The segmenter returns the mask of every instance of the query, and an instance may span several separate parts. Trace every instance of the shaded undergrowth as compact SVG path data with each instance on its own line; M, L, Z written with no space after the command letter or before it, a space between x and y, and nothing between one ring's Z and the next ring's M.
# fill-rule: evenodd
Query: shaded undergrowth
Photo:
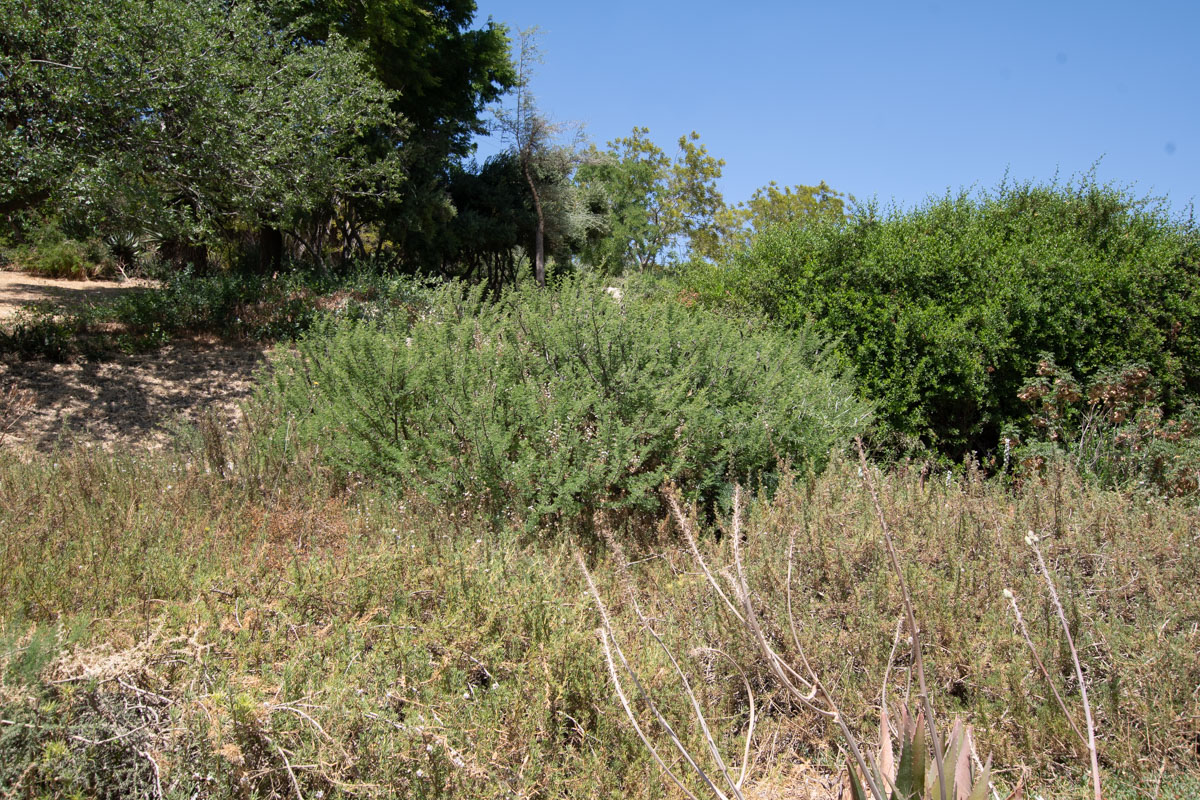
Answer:
M124 293L114 297L66 306L50 302L31 304L0 328L0 356L8 352L25 359L44 359L60 362L81 358L101 359L115 352L148 352L177 339L196 335L215 336L228 341L274 341L295 339L321 319L369 319L384 314L392 315L422 306L426 284L417 279L384 275L367 269L337 276L301 268L271 276L231 272L197 276L188 270L169 273L159 286Z

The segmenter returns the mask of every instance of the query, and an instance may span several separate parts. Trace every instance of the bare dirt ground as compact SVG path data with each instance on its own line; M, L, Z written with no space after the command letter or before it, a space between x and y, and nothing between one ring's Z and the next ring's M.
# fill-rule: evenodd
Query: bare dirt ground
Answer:
M49 279L14 271L0 270L0 322L15 315L23 306L37 302L51 302L61 306L101 300L125 293L142 290L153 286L152 282L141 280L132 280L121 282L103 280L83 281Z
M106 446L119 443L151 448L161 447L169 441L171 428L181 420L194 421L210 410L231 424L240 416L240 403L252 393L254 372L264 363L266 349L260 346L237 346L201 339L176 342L150 354L115 355L109 360L58 364L40 360L22 361L9 354L0 354L0 392L11 388L32 392L32 406L3 437L3 447L22 446L48 451L66 437L77 437ZM46 300L62 305L109 297L117 293L146 290L146 282L68 281L51 280L0 270L0 326L27 303Z

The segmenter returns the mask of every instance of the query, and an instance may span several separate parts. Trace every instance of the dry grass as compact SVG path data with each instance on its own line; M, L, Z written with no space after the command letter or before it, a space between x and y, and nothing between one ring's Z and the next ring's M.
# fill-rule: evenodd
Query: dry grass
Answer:
M973 476L943 483L901 470L881 476L880 495L926 642L929 695L941 720L960 713L974 723L981 753L994 755L1002 786L1012 787L1027 775L1033 788L1089 797L1088 741L1074 730L1084 728L1082 690L1089 687L1098 740L1098 759L1107 795L1163 789L1161 775L1173 775L1193 791L1200 758L1200 605L1192 589L1200 555L1197 531L1200 514L1194 506L1094 490L1059 472L1016 493ZM855 465L845 465L809 483L786 483L771 501L758 500L742 533L731 527L704 557L710 572L738 578L736 540L744 539L742 557L765 641L789 663L801 665L803 650L860 739L872 740L879 717L880 682L890 673L888 696L918 703L916 663L906 646L893 654L893 633L903 602L869 492L864 491ZM694 560L683 555L671 561L677 574L694 578L669 590L647 575L637 581L638 611L611 615L616 626L653 620L660 633L678 620L660 601L708 611L680 625L674 652L685 652L698 642L742 655L740 669L748 674L768 712L757 738L787 730L798 744L793 756L832 751L839 736L827 705L815 711L794 696L736 612L716 595ZM1062 594L1063 613L1082 662L1077 670L1036 550L1025 542L1030 530L1039 531L1048 571ZM1008 587L1033 617L1031 639L1047 673L1037 668L1004 597ZM791 585L798 623L798 642L790 642L787 602L789 546L798 547ZM685 692L679 681L663 682L654 699ZM729 695L738 695L738 676L725 675ZM1062 694L1073 722L1053 697ZM644 726L654 728L653 715L644 716ZM724 752L740 752L740 740Z
M174 452L130 454L81 449L26 458L0 454L0 785L21 795L68 796L80 787L108 785L142 796L261 797L670 797L613 695L594 632L597 621L568 541L495 529L467 509L436 507L332 478L302 452L214 426L181 439ZM879 494L926 638L929 695L940 717L963 713L1009 785L1025 770L1034 789L1050 796L1086 797L1086 751L1053 695L1051 685L1077 710L1079 685L1026 533L1035 530L1057 584L1092 699L1107 796L1185 797L1200 784L1200 598L1194 590L1200 559L1196 507L1095 490L1057 473L1017 492L973 478L934 481L900 469L880 475ZM657 530L608 530L625 547L628 570L617 569L610 549L584 553L627 656L687 748L702 753L705 740L664 651L645 636L631 600L680 660L718 748L748 762L745 797L832 797L839 789L836 733L827 721L790 699L711 590L673 524L665 519ZM892 651L900 598L870 499L851 464L839 464L815 480L786 481L772 497L748 501L742 554L765 638L789 655L785 593L788 542L797 546L792 588L798 637L855 731L870 738L878 715L879 684L891 659L890 697L909 695L910 654ZM732 565L731 531L701 530L697 546L714 572ZM1050 680L1036 667L1002 592L1014 591ZM743 758L752 693L758 718L748 759Z
M3 444L12 431L29 412L34 405L35 398L33 392L19 386L14 382L4 386L0 386L0 444Z

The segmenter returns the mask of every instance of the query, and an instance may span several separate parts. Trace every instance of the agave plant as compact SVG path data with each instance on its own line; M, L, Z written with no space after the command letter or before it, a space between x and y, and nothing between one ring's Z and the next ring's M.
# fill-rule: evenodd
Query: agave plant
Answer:
M972 769L971 758L973 747L971 728L957 718L945 742L945 750L938 756L928 751L925 738L925 719L921 711L914 720L906 708L902 708L898 729L900 749L898 762L894 757L892 731L885 708L881 715L879 755L866 776L861 776L852 762L848 764L851 793L854 800L985 800L990 785L991 759L977 772ZM1019 788L1009 796L1009 800L1016 800L1020 793ZM933 755L934 769L929 769L929 755Z
M127 270L137 265L143 254L143 243L141 238L136 232L125 230L107 234L103 238L103 243L116 264L117 269L124 275Z

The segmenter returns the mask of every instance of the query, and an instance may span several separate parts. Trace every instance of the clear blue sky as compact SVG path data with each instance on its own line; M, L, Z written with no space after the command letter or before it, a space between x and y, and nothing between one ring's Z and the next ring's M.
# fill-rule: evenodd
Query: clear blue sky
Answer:
M680 134L696 130L711 152L727 161L721 186L728 202L739 202L772 179L783 185L826 181L837 190L909 207L948 188L996 186L1007 170L1013 178L1045 181L1086 171L1100 158L1099 180L1133 185L1138 194L1167 195L1177 212L1200 195L1200 0L992 2L811 2L679 0L478 0L477 23L491 17L514 30L538 26L543 59L531 86L542 110L556 120L585 123L587 136L600 145L639 126L649 126L652 138L671 153Z

